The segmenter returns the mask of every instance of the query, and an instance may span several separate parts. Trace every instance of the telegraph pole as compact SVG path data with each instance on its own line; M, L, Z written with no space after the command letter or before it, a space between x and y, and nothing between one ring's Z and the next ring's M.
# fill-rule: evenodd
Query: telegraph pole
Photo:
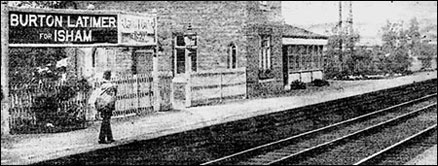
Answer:
M343 53L343 43L344 37L343 32L342 15L342 1L339 1L339 22L338 31L339 47L339 55L337 59L338 63L338 68L339 66L340 71L342 71Z
M8 75L9 65L8 66L9 58L8 52L9 42L8 44L9 36L9 20L8 18L9 14L8 5L8 1L1 1L1 81L2 95L3 97L1 101L1 135L2 137L8 135L9 135L10 130L9 123L9 79Z
M354 37L353 24L353 16L352 1L348 1L349 15L348 13L347 22L347 36L349 40L348 39L349 44L349 48L351 52L351 54L354 49L354 44L353 46L351 42L353 42L352 39L353 35Z

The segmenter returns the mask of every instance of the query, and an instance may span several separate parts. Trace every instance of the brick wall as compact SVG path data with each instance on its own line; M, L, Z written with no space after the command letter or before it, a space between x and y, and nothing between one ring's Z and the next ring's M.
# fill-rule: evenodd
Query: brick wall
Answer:
M282 39L281 26L268 25L264 24L257 24L253 25L249 25L246 29L248 42L248 55L247 78L248 97L257 96L261 94L274 93L283 90L283 69L282 44ZM272 72L274 73L274 77L272 79L264 80L259 80L260 41L260 35L271 35L271 60Z
M89 3L94 4L96 10L119 10L133 12L151 12L154 8L157 12L158 18L158 38L160 49L164 52L159 59L159 71L165 71L172 70L173 61L172 38L172 33L177 32L183 32L190 23L195 31L198 35L198 70L206 70L226 68L227 56L227 47L232 42L236 43L238 50L238 55L237 60L238 66L246 66L246 49L242 46L245 42L243 35L242 27L246 18L247 12L245 8L247 2L243 1L229 2L207 1L131 1L124 2L118 1L100 1L82 2L78 1L78 7L84 10Z
M228 46L232 41L237 47L237 67L247 67L247 76L249 96L268 91L276 91L281 90L283 82L281 42L281 28L277 27L282 24L283 20L281 16L281 2L274 2L268 1L266 6L261 6L259 1L148 1L91 1L85 2L81 1L77 1L79 9L86 9L87 4L93 4L96 10L119 10L124 11L149 13L156 9L158 20L158 36L159 48L161 52L158 57L159 61L159 71L173 71L173 33L178 32L184 32L189 24L191 24L193 31L198 34L198 71L225 69L227 66ZM276 78L268 82L261 83L258 79L259 49L259 36L262 31L266 31L267 29L271 30L262 33L270 33L272 37L272 68Z

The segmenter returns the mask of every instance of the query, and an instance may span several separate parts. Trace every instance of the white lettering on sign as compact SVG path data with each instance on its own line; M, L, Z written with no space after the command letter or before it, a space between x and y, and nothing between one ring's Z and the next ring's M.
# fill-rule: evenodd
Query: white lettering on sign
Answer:
M120 14L119 17L120 26L119 28L122 33L128 33L141 32L145 32L149 34L154 34L155 25L155 21L154 18L145 16L138 16L126 15Z
M18 26L27 27L70 27L74 28L79 27L95 27L110 28L117 27L117 20L115 16L77 16L77 18L73 16L67 15L45 14L22 14L10 13L10 26L14 27ZM62 21L66 18L66 22Z
M9 11L10 35L14 37L9 38L10 43L17 44L26 44L30 43L37 44L62 44L66 43L75 44L84 43L88 44L105 43L112 43L138 45L152 45L156 44L156 15L128 14L103 14L97 13L87 14L73 13L69 14L65 12L56 13L52 12L48 13L40 12ZM31 34L25 36L21 35L23 31L27 31Z
M54 37L54 41L65 42L74 42L78 41L83 42L91 42L92 40L92 31L90 30L55 30Z
M155 30L156 22L155 17L152 17L144 15L133 15L119 14L119 24L118 22L119 27L118 28L119 34L121 34L120 43L126 44L139 45L151 45L155 44L156 40L155 38L156 28Z

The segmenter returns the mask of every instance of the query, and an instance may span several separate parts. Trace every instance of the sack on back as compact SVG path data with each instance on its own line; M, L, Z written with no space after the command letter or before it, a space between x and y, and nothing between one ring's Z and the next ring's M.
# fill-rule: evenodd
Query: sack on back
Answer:
M96 109L99 111L106 110L110 111L114 109L116 100L116 97L114 93L114 87L109 86L107 87L104 86L100 94L96 99Z

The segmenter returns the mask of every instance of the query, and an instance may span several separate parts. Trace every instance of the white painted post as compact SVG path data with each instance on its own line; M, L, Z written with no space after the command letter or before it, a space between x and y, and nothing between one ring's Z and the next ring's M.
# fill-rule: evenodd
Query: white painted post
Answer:
M220 78L220 85L219 83L220 91L220 102L224 101L223 100L223 82L224 84L223 79L224 72L219 71L221 72L219 72Z
M186 48L186 62L185 60L186 66L186 72L185 76L187 81L185 90L186 98L185 104L186 108L190 107L191 105L191 89L192 85L191 80L191 74L192 66L191 64L192 60L190 55L189 57L189 53Z
M153 83L152 89L153 87L153 98L154 103L153 107L155 112L161 111L160 110L160 100L161 98L160 93L159 80L158 63L158 52L155 52L155 54L153 57L153 69L152 74L153 80L152 85Z
M154 103L154 111L157 112L161 110L161 99L159 82L160 80L159 76L158 61L159 56L158 39L158 32L157 25L158 27L157 13L156 9L153 9L154 19L154 30L155 36L154 34L155 40L155 49L153 59L153 73L152 71L153 77L153 83Z
M1 84L3 99L1 102L1 137L5 136L10 134L9 117L9 78L8 74L9 66L9 59L8 55L9 41L8 43L9 37L9 28L8 30L9 24L9 18L8 1L2 1L1 4Z

